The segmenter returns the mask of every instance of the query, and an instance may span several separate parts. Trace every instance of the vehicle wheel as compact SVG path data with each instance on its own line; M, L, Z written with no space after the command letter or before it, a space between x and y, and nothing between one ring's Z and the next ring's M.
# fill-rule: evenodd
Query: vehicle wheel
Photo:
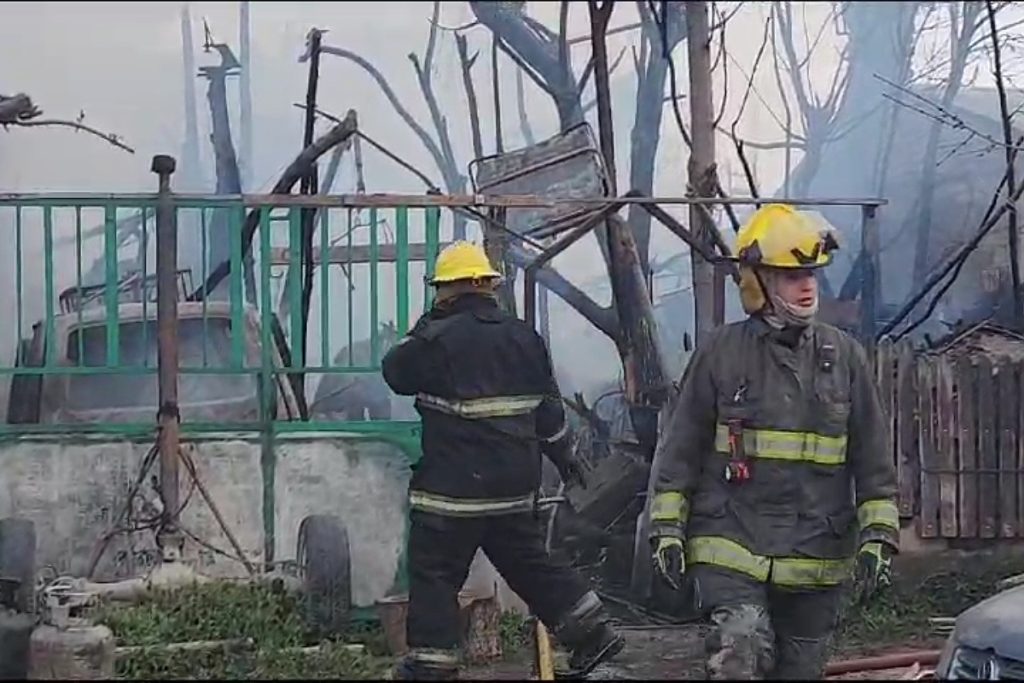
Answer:
M326 515L312 515L303 519L299 529L296 557L303 579L303 607L308 623L322 636L339 634L346 627L351 606L351 568L348 535L345 527L337 517Z
M16 596L15 608L21 612L27 613L34 612L35 570L36 538L34 523L30 520L21 518L0 518L0 577L17 579L20 583Z

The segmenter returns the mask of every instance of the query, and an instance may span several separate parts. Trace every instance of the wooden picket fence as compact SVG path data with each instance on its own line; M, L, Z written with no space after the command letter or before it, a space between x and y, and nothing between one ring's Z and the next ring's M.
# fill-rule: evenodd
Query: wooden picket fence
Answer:
M908 343L881 343L876 351L876 368L881 396L890 424L890 449L896 462L899 482L899 509L902 518L916 518L918 534L923 538L970 539L1005 539L1024 538L1024 362L995 361L984 355L923 354L915 351Z

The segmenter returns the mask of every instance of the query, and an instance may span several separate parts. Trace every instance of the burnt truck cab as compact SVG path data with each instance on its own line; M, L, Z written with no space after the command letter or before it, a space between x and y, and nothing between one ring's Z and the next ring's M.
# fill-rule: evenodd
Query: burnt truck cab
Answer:
M75 368L73 374L31 373L14 375L11 386L7 422L18 424L137 423L154 420L158 407L156 303L131 302L118 304L117 346L119 355L116 371L107 370L107 312L104 306L78 308L64 307L49 326L40 321L33 325L32 337L20 342L16 363L19 368L45 367L48 353L53 366ZM248 369L261 367L261 340L259 314L250 306L242 307L242 330L234 330L230 302L182 302L178 304L179 365L183 368L204 368L204 372L179 374L179 408L182 421L233 423L254 422L259 419L259 371L232 372L232 339L236 333L243 335L243 365ZM278 374L274 377L273 420L302 420L300 405L287 376ZM270 345L273 367L282 368L285 363L277 344ZM48 339L48 326L53 336Z

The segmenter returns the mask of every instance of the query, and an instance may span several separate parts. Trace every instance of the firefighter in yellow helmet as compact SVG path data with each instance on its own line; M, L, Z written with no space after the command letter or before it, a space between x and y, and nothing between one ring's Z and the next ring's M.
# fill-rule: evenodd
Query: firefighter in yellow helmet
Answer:
M433 680L455 677L458 668L459 618L457 598L477 549L481 547L510 586L571 651L570 668L583 674L622 649L623 640L610 626L601 601L572 568L548 555L535 507L543 454L556 466L567 486L584 484L583 473L574 458L560 393L544 341L528 324L499 308L494 291L501 278L479 246L458 241L439 254L431 283L436 287L435 305L382 360L383 377L395 393L416 396L416 407L422 418L422 457L410 483L409 497L411 522L408 544L410 596L406 639L411 650L398 670L399 678Z
M742 303L750 318L721 328L695 352L684 375L681 390L659 440L654 467L654 497L649 508L653 557L658 574L675 587L685 587L714 627L708 638L708 676L719 679L785 678L795 680L821 678L844 587L852 581L864 600L888 582L890 558L899 549L895 469L886 445L886 424L866 354L856 341L839 330L815 320L819 294L814 270L828 265L837 244L824 220L786 205L773 204L759 209L739 232L737 248Z

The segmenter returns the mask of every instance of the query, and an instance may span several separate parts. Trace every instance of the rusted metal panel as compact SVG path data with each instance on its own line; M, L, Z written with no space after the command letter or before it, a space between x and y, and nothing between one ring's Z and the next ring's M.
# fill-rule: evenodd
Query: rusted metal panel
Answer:
M935 425L936 408L934 399L935 391L935 374L933 360L926 358L921 358L917 366L919 380L920 432L919 444L920 460L923 472L921 498L921 506L919 522L919 535L924 538L933 538L939 535L939 493L938 480L933 471L941 466L936 452Z
M998 368L999 414L998 482L999 498L999 535L1004 538L1013 538L1017 536L1017 486L1015 469L1016 465L1017 437L1017 416L1018 410L1014 400L1018 395L1016 366L1002 363Z
M987 358L982 356L978 361L978 375L979 455L979 498L980 538L996 538L998 530L996 524L997 513L998 475L994 472L998 468L995 399L995 385L992 362Z
M587 219L599 206L573 203L564 200L604 197L609 194L606 174L594 135L589 125L583 124L531 146L477 160L470 166L475 192L502 195L534 195L542 198L563 200L558 206L508 210L505 223L514 231L523 234L537 234L551 228L567 229Z
M956 371L959 423L959 520L960 538L977 538L978 532L977 418L976 369L969 358L962 358L957 361Z
M954 435L958 430L953 391L952 369L947 358L938 358L935 363L936 429L936 457L940 470L938 477L939 485L939 508L941 535L946 538L955 538L958 534L957 503L957 456L955 446Z

